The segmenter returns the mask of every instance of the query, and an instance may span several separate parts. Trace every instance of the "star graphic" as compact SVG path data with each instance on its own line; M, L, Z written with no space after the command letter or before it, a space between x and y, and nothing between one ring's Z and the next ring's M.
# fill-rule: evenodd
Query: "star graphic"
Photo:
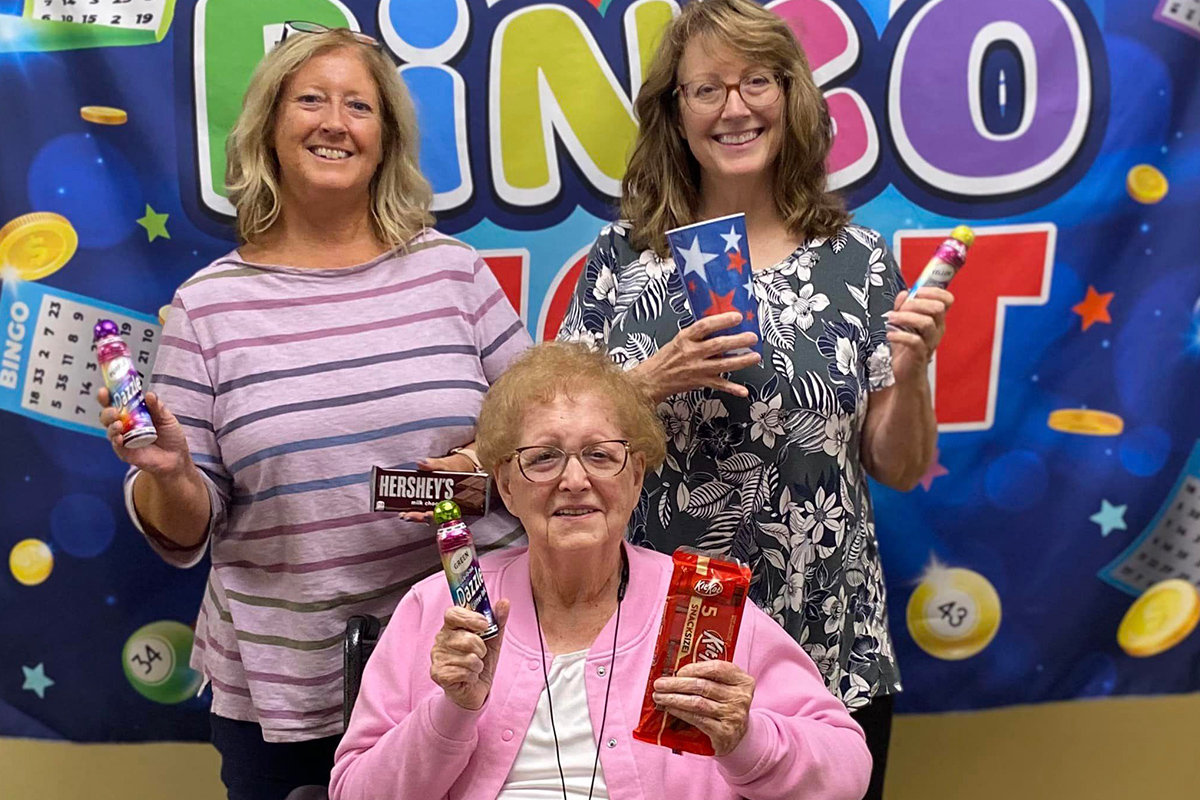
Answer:
M725 252L732 251L738 251L742 236L736 233L736 227L731 224L730 234L720 234L726 244Z
M730 271L737 270L740 274L744 274L744 266L746 265L746 261L739 251L735 250L732 254L728 256L728 270Z
M754 311L748 308L744 314L744 319L748 321L752 321L755 317Z
M935 454L930 466L923 476L918 481L926 492L930 491L931 485L936 478L950 474L949 470L940 463L940 450L935 447Z
M721 313L730 312L738 312L739 310L732 301L736 290L732 290L728 293L724 295L719 295L709 289L710 301L710 305L703 314L703 316L709 316Z
M710 254L702 252L698 243L698 236L695 236L690 249L677 249L677 253L685 259L684 274L695 273L703 279L707 279L704 270L705 265L716 258L716 254Z
M1111 324L1112 321L1108 311L1108 305L1115 295L1115 292L1098 293L1093 286L1089 285L1084 300L1072 307L1072 311L1080 316L1082 320L1082 330L1085 331L1096 322Z
M755 284L753 274L751 274L747 279L746 283L742 285L751 299L756 299Z
M1102 509L1088 519L1100 526L1102 535L1106 537L1113 530L1128 530L1124 518L1127 505L1114 506L1107 499L1102 499Z
M697 292L697 285L695 279L688 281L688 288L691 293L694 294Z
M31 691L36 693L40 699L44 699L46 689L51 686L56 685L54 681L45 675L43 662L32 668L21 666L25 677L22 689Z
M166 229L166 222L169 216L167 213L156 213L151 206L147 203L145 216L137 220L138 224L145 228L147 232L149 241L153 241L160 236L164 238L170 239L170 236Z

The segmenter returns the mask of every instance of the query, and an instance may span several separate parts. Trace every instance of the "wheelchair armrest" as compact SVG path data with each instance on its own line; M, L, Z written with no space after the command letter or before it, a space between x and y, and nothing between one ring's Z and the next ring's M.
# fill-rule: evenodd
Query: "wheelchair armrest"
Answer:
M368 615L357 615L351 617L347 622L343 645L344 665L343 716L345 726L348 726L352 710L360 689L362 675L366 664L378 641L381 627L379 618Z

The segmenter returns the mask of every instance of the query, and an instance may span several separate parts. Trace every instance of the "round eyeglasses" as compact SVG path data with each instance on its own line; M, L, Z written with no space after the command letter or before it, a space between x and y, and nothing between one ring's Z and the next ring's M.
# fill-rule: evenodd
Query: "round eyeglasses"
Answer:
M678 85L674 92L681 95L689 108L694 112L700 114L714 113L724 107L730 90L737 89L743 103L750 108L760 108L769 106L779 99L781 92L781 83L778 76L770 73L756 73L743 77L738 83L725 83L713 80L700 80Z
M577 457L586 474L598 478L611 478L622 472L628 462L629 444L628 440L607 440L588 444L579 451L567 452L554 446L531 446L518 448L513 452L519 468L524 477L532 482L546 482L558 479L565 471L568 462L571 457Z
M335 29L319 23L304 21L288 21L284 23L282 34L279 41L281 45L290 35L303 34L316 34L325 33ZM375 38L360 32L351 30L350 32L355 39L361 43L382 51L382 44Z

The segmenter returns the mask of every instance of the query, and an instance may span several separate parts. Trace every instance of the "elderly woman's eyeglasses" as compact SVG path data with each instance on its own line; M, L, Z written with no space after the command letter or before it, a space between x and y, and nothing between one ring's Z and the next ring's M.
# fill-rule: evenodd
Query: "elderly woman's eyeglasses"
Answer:
M743 77L738 83L726 83L710 80L701 80L678 85L674 92L681 95L688 106L694 112L700 114L714 113L724 107L730 90L737 89L744 105L754 108L770 106L780 97L781 85L779 76L769 73L756 73Z
M590 444L575 452L567 452L554 446L531 446L518 448L513 452L521 473L531 482L544 482L556 480L564 473L570 457L577 457L584 470L592 477L603 478L614 477L623 471L628 461L629 445L628 440L607 440Z
M280 40L280 45L290 36L301 34L316 34L325 33L335 29L319 23L303 21L289 21L284 23L283 31ZM350 31L354 39L363 44L382 51L382 44L376 39L366 34L356 31Z

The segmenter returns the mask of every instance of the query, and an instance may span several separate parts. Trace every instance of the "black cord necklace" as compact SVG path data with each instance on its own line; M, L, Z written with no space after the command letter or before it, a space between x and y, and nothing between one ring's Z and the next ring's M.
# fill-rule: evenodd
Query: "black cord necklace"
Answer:
M620 620L621 604L627 588L629 576L629 567L627 555L622 547L622 570L617 593L617 605L612 648L613 655L607 678L605 696L600 729L597 736L596 751L588 797L591 800L598 767L599 755L606 719L613 672L615 671L616 651ZM539 643L541 651L544 682L558 767L564 800L567 800L565 777L561 762L561 756L553 713L552 697L549 685L544 642L536 598L534 595L533 602L539 634Z

